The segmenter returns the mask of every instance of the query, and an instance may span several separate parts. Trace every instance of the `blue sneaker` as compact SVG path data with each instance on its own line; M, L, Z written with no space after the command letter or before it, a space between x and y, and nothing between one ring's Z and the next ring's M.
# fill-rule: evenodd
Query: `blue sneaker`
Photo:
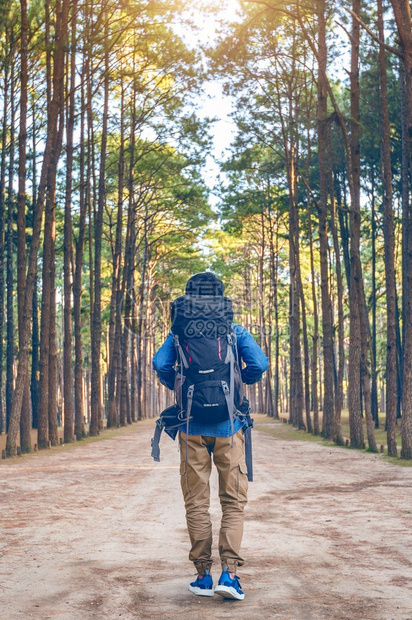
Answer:
M239 577L235 575L234 579L231 579L227 568L225 568L222 573L220 578L218 584L215 589L215 593L225 598L240 600L244 600L244 594L241 588L239 581Z
M208 596L210 597L214 595L213 580L208 570L205 570L205 573L202 578L199 574L196 580L190 583L189 587L189 591L193 592L195 595L204 596Z

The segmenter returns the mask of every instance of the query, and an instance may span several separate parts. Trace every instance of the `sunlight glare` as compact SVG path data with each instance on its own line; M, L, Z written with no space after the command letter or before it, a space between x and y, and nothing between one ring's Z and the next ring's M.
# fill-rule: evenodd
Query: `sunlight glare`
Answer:
M187 37L189 34L190 45L206 44L211 44L217 37L221 28L222 23L227 23L239 21L241 10L238 0L223 0L223 2L201 0L193 3L189 11L195 25L196 23L197 31L193 42L191 33L185 32L185 40L188 44Z

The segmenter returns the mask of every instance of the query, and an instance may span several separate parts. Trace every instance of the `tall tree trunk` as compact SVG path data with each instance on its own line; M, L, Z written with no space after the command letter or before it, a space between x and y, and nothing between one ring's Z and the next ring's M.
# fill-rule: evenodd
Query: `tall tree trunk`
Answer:
M49 444L49 371L50 321L51 279L50 275L51 263L52 228L53 213L50 197L50 188L52 173L52 166L47 170L46 187L46 198L43 247L41 311L40 330L39 381L39 405L38 428L38 449L46 449ZM50 39L50 6L49 1L45 0L45 32L46 54L46 87L47 91L48 131L49 133L50 113L52 101L55 97L59 115L59 105L60 95L54 92L52 85L52 63ZM56 149L58 139L56 133Z
M311 367L311 400L313 411L313 433L318 436L320 432L319 423L318 383L318 349L319 331L318 312L314 262L312 219L310 183L310 160L312 153L310 132L308 128L307 137L308 146L307 149L307 155L305 164L306 172L307 200L307 211L308 231L310 255L311 287L313 310L313 318L314 324Z
M51 239L51 217L50 202L46 205L45 216L43 258L42 291L41 312L40 341L40 356L39 403L38 432L38 446L40 450L48 447L49 437L49 419L48 415L49 395L49 358L50 336L50 300L51 298L50 285L51 247L50 243Z
M1 158L0 169L0 433L6 431L7 427L6 423L3 393L3 356L4 316L5 286L4 267L5 237L5 197L6 175L7 124L7 117L9 93L8 64L6 61L4 65L3 90L3 107L2 130ZM6 36L5 45L8 46L8 32L6 28Z
M405 69L403 61L399 61L399 77L401 96L401 193L402 215L402 340L402 350L399 351L400 355L400 389L398 394L402 406L403 400L404 370L404 356L407 307L410 292L407 285L408 275L408 271L409 241L411 226L409 187L410 161L408 147L407 124L407 97L405 79Z
M36 274L33 289L32 314L32 360L31 383L30 387L32 407L32 424L33 428L38 429L39 394L39 382L38 378L39 374L39 355L40 339L39 328L38 305L38 279Z
M44 153L33 224L33 231L29 257L24 301L23 320L23 331L21 335L19 358L12 410L6 448L7 455L14 456L17 452L17 434L19 429L24 390L29 370L29 356L30 322L31 317L34 285L37 267L37 257L39 245L46 187L50 166L56 171L59 156L58 143L59 93L63 87L64 69L64 45L66 36L68 16L68 0L63 0L61 12L56 13L55 38L56 49L54 61L53 84L53 94L48 111L48 129Z
M90 308L89 314L90 320L90 331L92 334L93 328L94 296L93 242L93 216L96 212L96 208L95 153L93 102L92 80L93 78L93 48L92 43L93 35L91 3L86 1L85 6L85 37L84 46L86 51L85 56L86 96L87 124L87 144L88 150L85 195L87 208L88 222L88 249L89 271L89 286ZM88 408L87 413L87 419L89 419L90 413Z
M382 126L382 153L384 185L385 189L384 200L384 234L386 293L387 331L386 382L387 386L386 395L386 412L388 452L388 456L397 456L396 433L397 403L397 369L396 304L395 245L394 233L393 212L392 173L391 167L389 121L386 63L386 52L381 45L379 51L380 85L380 103ZM384 41L384 28L382 0L377 0L379 38Z
M350 143L352 165L350 170L353 186L351 198L352 202L350 216L350 232L351 236L350 253L350 279L349 296L350 318L349 369L348 373L349 391L349 413L351 446L355 448L362 448L364 443L361 406L361 327L360 306L363 301L359 294L359 280L362 276L358 269L360 262L359 254L360 250L360 144L359 71L359 24L354 16L352 22L351 71L350 75L351 91L351 128ZM353 0L352 7L354 14L360 16L360 0Z
M328 191L326 153L327 117L327 97L326 76L327 56L325 18L325 0L318 0L318 39L319 59L317 112L318 116L317 130L318 134L318 151L320 184L319 217L319 231L320 253L321 282L322 316L324 375L324 394L322 435L331 440L334 436L334 391L333 368L332 309L329 288L328 259L327 217L327 205Z
M299 261L299 234L298 211L296 199L296 173L295 162L292 166L291 183L295 188L290 199L290 209L289 213L290 227L290 239L291 279L291 286L292 290L290 303L291 313L290 317L291 325L291 354L292 358L291 373L291 403L292 423L299 428L303 428L303 404L304 400L303 387L303 380L300 335L300 318ZM294 153L292 157L294 160Z
M46 194L44 240L42 294L41 336L40 343L40 404L38 448L47 448L49 443L53 446L58 445L57 396L57 354L56 331L56 291L55 287L56 271L56 182L58 159L61 153L64 124L64 69L58 92L59 126L57 134L55 154L53 154L48 173ZM59 3L56 8L57 13L61 10Z
M24 293L26 282L26 157L27 135L27 111L28 89L28 35L27 0L20 0L21 14L21 42L20 59L21 63L20 78L20 119L18 149L19 153L18 176L17 230L18 234L17 271L18 313L19 335L22 331L23 308L24 302ZM31 414L30 391L30 378L28 375L24 392L20 424L20 438L21 452L26 453L31 452Z
M60 123L56 138L56 145L52 155L47 177L44 236L42 283L41 324L40 349L40 363L38 445L39 449L47 448L49 444L58 445L57 412L57 361L56 338L56 307L55 284L55 260L56 226L55 214L56 208L56 178L58 159L61 151L62 142L64 111L63 104L64 97L60 89L57 94ZM63 76L58 88L64 88L64 76Z
M278 236L276 233L275 249L276 253L275 262L274 279L275 283L274 298L275 331L275 366L274 389L275 415L277 420L279 417L279 409L280 387L280 344L279 321L278 285L279 263L279 257ZM278 219L277 221L277 227L278 225Z
M144 323L145 301L145 284L147 276L148 250L147 227L147 219L148 217L147 208L144 214L143 231L143 240L142 238L143 247L142 260L140 274L141 280L139 290L139 306L138 313L137 336L137 362L138 374L137 381L138 395L137 393L139 411L142 418L148 418L148 413L145 407L144 394L144 379L145 375L144 368L145 364L144 347Z
M109 330L109 355L108 378L108 416L107 427L115 427L119 425L119 418L116 395L116 378L119 367L120 341L120 332L117 324L119 318L121 322L121 261L122 239L123 213L124 168L124 87L123 80L121 80L121 108L120 131L120 143L118 173L118 201L115 246L113 256L112 286L110 307Z
M304 403L302 366L300 336L300 299L297 284L297 271L299 267L299 220L297 188L297 158L298 142L296 118L296 102L294 96L294 88L296 68L294 63L292 67L290 80L288 84L287 102L288 114L287 119L281 103L281 96L278 82L274 82L277 93L276 104L281 125L283 147L287 169L289 228L289 359L290 370L289 393L289 422L303 429L303 409ZM295 50L295 37L291 48Z
M335 257L336 272L338 315L338 363L335 400L334 442L339 445L343 445L343 440L341 428L341 414L343 407L343 385L345 360L344 345L344 313L343 302L344 292L342 272L339 243L336 222L336 205L333 168L333 156L330 126L329 124L327 133L329 149L329 177L331 208L331 227Z
M397 352L397 365L396 363L397 370L396 375L397 373L397 419L401 419L402 389L402 366L403 350L401 336L401 325L399 307L399 303L397 289L396 292L396 298L395 302L396 312L396 330Z
M265 284L264 263L266 251L266 241L265 218L264 209L262 208L260 214L260 238L258 264L258 282L259 308L259 320L260 324L259 335L260 345L270 361L270 354L266 330L265 299ZM271 404L271 366L269 360L269 365L265 381L259 383L259 411L266 413L268 415L272 415ZM147 296L150 300L150 289Z
M143 299L143 325L145 326L142 339L142 349L143 371L142 379L143 389L143 408L145 412L145 417L150 418L152 414L149 408L148 397L148 366L147 343L148 343L146 327L148 324L149 306L150 302L149 296L150 290L150 262L149 243L147 243L148 248L147 253L147 259L146 276L144 280ZM261 412L260 403L258 399L256 410ZM148 213L146 213L146 219L150 217Z
M74 0L72 4L70 65L70 79L68 107L67 111L66 180L66 188L64 218L64 343L63 358L64 366L63 370L64 376L64 442L68 443L74 440L72 397L73 387L72 352L72 307L71 300L72 284L71 279L73 259L72 251L73 247L71 210L72 194L73 148L73 137L75 121L76 53L76 36L77 2Z
M314 324L311 373L312 380L311 383L312 392L311 396L313 411L313 433L318 436L320 432L319 417L318 384L318 349L319 333L318 310L316 287L315 277L313 245L312 222L310 197L308 196L307 206L308 218L308 229L310 248L311 282Z
M401 458L412 459L412 308L410 291L412 286L412 243L410 231L408 225L408 237L406 271L406 286L408 293L406 302L405 315L404 360L404 369L403 384L404 388L403 401L403 415L401 431L402 445ZM412 25L410 5L403 0L391 0L399 36L405 71L406 128L406 132L408 146L409 166L412 159ZM411 218L409 213L409 223Z
M269 196L268 207L269 230L270 256L270 283L271 293L270 316L270 329L269 333L270 343L273 335L272 331L274 326L275 346L274 357L274 364L272 358L273 378L273 415L274 419L279 419L279 342L278 323L279 319L278 312L278 248L277 213L273 214L271 208L271 201ZM274 325L272 322L272 313L274 320Z
M341 240L346 282L348 290L350 289L350 261L349 238L348 214L350 211L349 207L348 209L347 198L345 174L341 180L340 176L336 173L334 175L334 186L336 190L336 196L338 211L338 215Z
M82 272L84 252L86 225L87 199L86 200L85 173L85 107L84 95L85 87L85 78L88 74L87 69L87 61L83 58L80 90L81 94L80 111L80 152L79 157L80 179L79 208L79 230L76 248L75 264L73 278L73 310L75 355L74 378L75 429L74 431L77 441L85 437L84 414L84 391L82 339L81 328L82 328L81 313L82 281Z
M39 374L39 331L38 308L38 278L36 272L33 288L32 313L32 356L31 383L30 387L32 407L32 427L38 429L39 388L39 382L38 378ZM37 137L35 121L35 105L33 96L32 113L32 204L32 217L34 221L37 189L37 154L36 147Z
M310 411L310 364L309 347L306 316L306 307L301 277L299 271L299 288L301 305L302 323L304 354L304 396L306 420L306 431L313 434L313 429Z
M7 361L6 382L6 428L9 429L12 412L13 396L14 362L14 316L13 283L13 224L14 206L13 193L14 171L15 129L14 130L15 114L14 83L14 60L12 57L11 64L11 92L10 105L11 109L10 132L9 176L8 189L7 230L7 238L6 242L7 250L7 266L6 270L7 288L7 350L6 357Z
M56 188L54 184L52 196L53 206L52 241L52 257L50 275L50 330L49 335L50 339L49 350L49 388L48 392L49 396L48 407L49 429L49 440L52 446L58 445L57 394L57 384L58 380L57 373L57 352L56 329L56 294L55 283L56 269L55 265L56 257L56 222L55 218L56 204ZM61 113L63 119L64 111L62 108Z
M300 292L299 288L300 276L300 260L299 245L300 244L297 174L297 141L295 116L296 112L292 91L288 95L289 119L288 117L289 129L288 183L289 189L289 243L290 265L290 285L291 289L290 296L291 351L292 362L290 387L291 397L291 422L299 428L303 428L303 408L304 404L303 381L302 362L300 336Z
M132 306L131 329L130 358L130 381L131 385L130 390L130 400L131 422L137 422L137 387L136 364L136 341L137 319L137 307L134 283L133 281L132 294Z
M104 64L105 69L104 78L104 93L103 114L99 177L98 202L94 230L94 242L95 246L94 265L94 302L91 341L92 374L91 379L91 413L90 434L94 436L99 434L102 424L101 379L101 369L100 365L101 349L101 261L102 241L103 215L106 198L106 182L105 177L106 169L108 117L109 93L109 72L108 33L107 16L106 14Z
M372 194L371 198L372 238L372 291L371 297L372 313L372 356L374 363L373 362L372 383L372 414L375 421L375 428L379 428L379 420L377 402L377 381L376 370L377 336L377 324L376 281L376 231L377 225L376 221L375 194L375 187L374 168L372 165L371 176Z
M124 322L121 347L120 389L120 425L126 425L130 420L129 375L129 339L132 329L132 320L133 286L134 282L133 273L134 268L135 224L135 211L134 207L132 179L133 175L133 165L131 160L130 176L129 181L129 213L128 220L130 223L130 232L129 237L126 241L123 284L125 304L124 305ZM134 158L134 149L132 145L130 156ZM140 360L140 365L143 369L144 360ZM139 320L140 322L143 314L139 314Z

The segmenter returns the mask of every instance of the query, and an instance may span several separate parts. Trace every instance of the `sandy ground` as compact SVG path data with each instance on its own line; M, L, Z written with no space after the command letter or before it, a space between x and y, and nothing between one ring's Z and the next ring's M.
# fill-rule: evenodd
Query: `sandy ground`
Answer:
M395 467L377 456L322 446L309 442L281 441L263 433L254 432L255 480L250 486L243 550L247 563L240 572L246 599L242 602L196 597L186 589L194 571L187 559L188 541L180 492L177 445L165 436L161 443L161 463L153 463L148 453L152 426L143 424L132 427L118 437L66 450L5 461L0 464L0 620L19 618L197 619L210 620L217 618L315 620L319 619L412 620L412 468ZM211 511L217 534L219 518L217 479L213 475ZM213 572L216 579L220 571L217 563Z

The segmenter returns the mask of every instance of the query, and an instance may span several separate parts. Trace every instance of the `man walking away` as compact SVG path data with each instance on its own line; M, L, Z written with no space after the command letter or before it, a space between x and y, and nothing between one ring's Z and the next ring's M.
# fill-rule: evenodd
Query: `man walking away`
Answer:
M260 380L268 365L268 360L249 332L243 327L234 323L231 301L224 296L224 285L211 271L191 276L186 286L186 294L172 303L172 330L154 357L153 366L162 384L175 391L177 403L186 413L187 421L179 428L181 485L184 499L187 524L191 545L189 556L197 571L197 578L189 586L190 591L199 596L212 596L216 593L224 597L240 600L245 599L236 570L245 563L240 554L244 520L244 508L247 502L248 479L245 458L245 435L250 405L243 395L242 383L252 384ZM215 590L211 575L212 557L212 526L209 513L210 497L209 481L212 465L212 459L218 471L220 500L222 515L218 546L222 572Z

